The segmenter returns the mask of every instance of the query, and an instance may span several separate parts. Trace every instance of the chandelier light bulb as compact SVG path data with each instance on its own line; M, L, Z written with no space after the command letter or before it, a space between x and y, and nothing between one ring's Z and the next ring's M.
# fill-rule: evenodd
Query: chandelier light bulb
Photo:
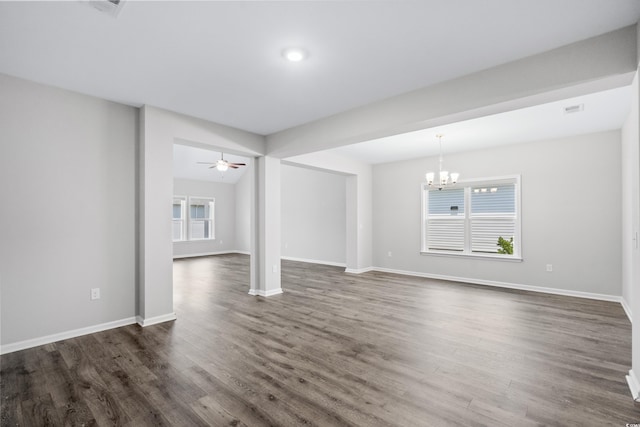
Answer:
M432 185L433 184L434 176L435 174L432 172L430 172L426 174L426 179L428 183L428 185Z
M440 183L445 186L448 180L448 171L440 171Z

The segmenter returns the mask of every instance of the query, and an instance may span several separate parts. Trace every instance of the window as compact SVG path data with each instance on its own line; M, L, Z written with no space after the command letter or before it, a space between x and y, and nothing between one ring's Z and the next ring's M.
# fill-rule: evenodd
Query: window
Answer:
M199 197L174 196L172 210L172 236L174 242L182 241L203 240L215 239L214 212L215 212L214 205L215 201L213 198Z
M512 259L520 259L521 253L519 202L520 185L519 177L487 179L458 183L454 188L432 189L423 183L423 218L422 253L429 253L460 255Z
M453 189L428 191L427 249L435 250L463 251L465 246L465 191L462 187Z
M185 219L186 203L186 198L181 196L174 196L173 202L172 215L172 231L173 241L182 241L186 240L186 223Z
M213 217L214 211L214 199L210 198L203 198L189 197L189 240L194 240L213 239L214 237Z

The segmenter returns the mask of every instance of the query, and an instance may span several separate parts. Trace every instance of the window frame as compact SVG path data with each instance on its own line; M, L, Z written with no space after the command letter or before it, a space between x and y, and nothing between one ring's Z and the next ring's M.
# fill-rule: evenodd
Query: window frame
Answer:
M188 202L188 197L181 195L174 195L172 205L172 228L174 223L177 219L173 217L173 207L176 203L176 201L180 201L181 207L181 211L182 217L178 220L181 221L181 239L177 240L173 239L172 235L172 240L174 243L188 241L187 226L188 220L187 215L187 211L186 207Z
M459 181L453 188L464 188L464 251L457 251L428 249L427 241L428 237L428 197L429 191L440 191L435 187L430 187L426 181L421 184L421 248L420 253L424 255L445 256L462 258L485 259L518 262L522 262L522 237L521 180L521 175L504 176L470 179ZM515 208L516 212L514 225L515 229L514 236L514 255L475 252L471 252L471 225L472 221L471 192L472 187L504 185L507 184L515 184Z
M205 196L196 196L174 195L172 205L179 199L183 204L182 232L183 240L172 240L172 243L176 243L181 244L187 242L199 242L216 240L216 227L215 222L216 218L215 211L215 197ZM210 209L210 219L209 217L211 232L211 237L207 238L191 238L192 228L191 220L192 221L190 205L192 200L205 200L213 204ZM172 223L177 220L173 218L173 212L172 215ZM200 220L204 218L194 218Z
M186 241L194 242L195 241L204 241L215 240L216 233L215 232L215 198L206 196L189 196L188 201L186 206L187 214L187 221L188 225L187 228ZM211 204L210 207L210 214L208 219L200 218L195 218L195 220L204 220L210 222L210 233L211 237L199 238L193 238L192 233L193 229L192 222L194 219L191 214L191 210L192 200L201 201L199 200L204 200Z

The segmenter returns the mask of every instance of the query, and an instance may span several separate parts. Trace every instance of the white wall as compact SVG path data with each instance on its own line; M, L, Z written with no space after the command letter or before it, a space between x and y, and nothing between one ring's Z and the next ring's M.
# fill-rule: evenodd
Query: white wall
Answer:
M251 230L251 179L252 175L251 170L247 170L236 184L236 204L235 208L236 214L236 233L235 237L236 245L236 250L245 253L249 253L251 248L251 238L250 234ZM253 168L253 164L246 166L249 168Z
M282 190L282 253L284 257L319 261L329 263L346 264L346 175L336 174L283 164L281 170ZM235 185L235 244L232 250L243 252L250 252L250 219L251 173L245 173ZM175 250L184 243L174 244ZM180 188L176 184L175 193Z
M638 92L638 76L635 77L632 87L632 99L631 110L621 132L622 148L622 234L621 238L622 246L622 296L625 308L630 315L631 312L634 278L638 278L638 249L636 243L636 233L640 232L640 168Z
M236 188L235 184L220 183L208 181L195 180L174 178L174 194L183 196L210 197L215 199L214 225L215 235L215 240L173 242L173 258L197 255L202 255L233 251L236 247L235 239L236 229Z
M1 345L10 344L110 322L131 319L135 316L136 282L136 177L137 109L130 107L6 76L0 74L0 198L2 204L0 218ZM91 288L100 288L101 298L92 302L89 297Z
M282 253L283 257L346 265L346 176L305 168L287 165L283 165L281 170L282 188Z
M382 268L489 281L615 296L621 296L621 251L619 240L621 225L621 191L620 187L621 147L619 130L555 140L544 141L445 156L447 168L461 173L461 179L522 174L522 246L523 262L511 262L481 259L466 259L420 254L421 216L420 186L426 171L437 167L437 157L373 166L374 265ZM553 272L546 272L545 264L553 264Z
M373 215L372 208L372 166L364 163L353 160L329 151L323 151L314 153L286 158L286 163L293 165L299 165L346 175L346 256L347 272L356 273L367 271L372 267L372 230L373 224L372 219Z

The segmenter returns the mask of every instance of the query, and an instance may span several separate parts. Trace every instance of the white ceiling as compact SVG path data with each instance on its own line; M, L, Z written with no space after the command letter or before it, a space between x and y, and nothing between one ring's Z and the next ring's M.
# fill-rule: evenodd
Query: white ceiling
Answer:
M345 156L372 164L384 163L428 156L437 155L440 150L436 134L442 134L442 145L444 153L467 151L503 145L549 139L616 129L620 129L629 113L631 104L631 87L620 88L499 114L379 139L343 147L332 150ZM573 105L583 105L583 112L564 114L564 108Z
M100 12L85 2L0 2L0 72L132 105L152 105L262 134L268 134L379 100L634 24L640 18L639 0L561 0L283 1L220 1L202 2L168 1L152 2L127 0L117 19ZM309 60L296 64L283 61L281 49L300 45L310 52Z
M211 165L197 163L202 162L214 163L221 158L221 152L215 151L184 145L174 144L173 155L173 174L174 178L192 179L204 181L225 183L230 184L235 184L250 166L250 159L228 153L224 153L224 159L234 163L244 163L248 165L240 168L236 169L229 168L226 172L221 172L214 168L210 168Z

